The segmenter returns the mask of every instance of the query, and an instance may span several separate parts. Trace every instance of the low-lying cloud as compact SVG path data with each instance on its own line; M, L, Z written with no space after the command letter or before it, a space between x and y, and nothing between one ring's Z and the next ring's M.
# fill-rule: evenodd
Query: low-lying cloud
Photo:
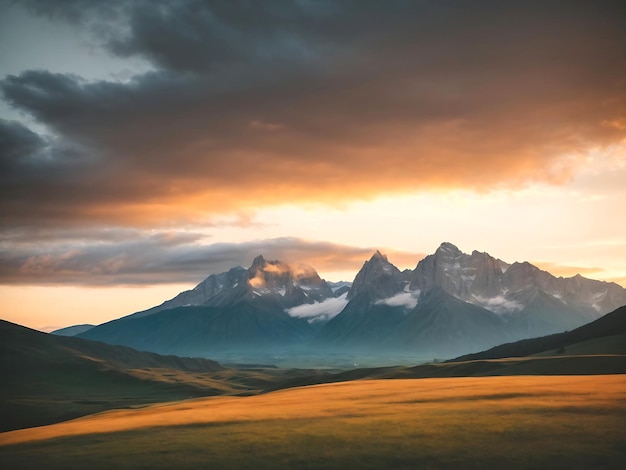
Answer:
M304 304L285 310L289 315L295 317L308 319L309 322L326 321L338 315L344 308L348 304L347 293L337 298L330 298L320 302L316 302L312 304Z
M501 295L490 298L486 298L479 296L474 297L475 303L495 313L500 314L511 313L522 310L525 306L521 303L508 299Z
M407 309L414 309L418 302L418 297L419 293L413 292L400 292L394 296L376 301L376 304L386 305L394 307L403 307Z

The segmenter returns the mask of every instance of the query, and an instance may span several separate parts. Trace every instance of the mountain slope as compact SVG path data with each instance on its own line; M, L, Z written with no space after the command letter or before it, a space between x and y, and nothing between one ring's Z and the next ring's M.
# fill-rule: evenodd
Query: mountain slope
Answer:
M279 348L297 344L313 335L314 330L306 320L289 316L277 297L242 298L239 302L220 307L180 307L137 318L133 317L116 320L92 329L80 336L83 338L104 341L167 354L179 354L199 356L205 356L211 352L244 351Z
M449 357L460 351L476 350L489 345L498 344L509 338L506 322L499 316L483 308L461 301L441 288L436 287L425 293L417 305L396 328L392 333L386 343L387 347L416 351L434 357Z
M410 289L422 292L426 292L435 287L441 288L460 299L470 301L482 298L490 298L500 294L501 288L499 280L503 270L509 266L502 261L492 257L488 254L475 251L470 255L463 253L454 245L448 242L443 242L433 254L429 255L419 262L414 270L410 275Z
M147 310L136 313L130 316L139 317L150 315L165 310L185 306L195 306L202 305L221 292L235 288L242 280L246 272L243 267L237 266L227 272L218 274L213 274L209 276L197 285L194 289L182 292L173 298Z
M223 367L215 361L159 355L77 338L57 336L43 333L0 320L0 375L2 379L0 390L0 413L3 417L0 426L1 430L45 424L108 409L128 406L132 404L145 403L221 393L211 384L190 377L199 374L213 374L222 371Z
M348 294L348 300L358 297L361 293L367 293L372 296L380 299L390 297L402 291L407 282L403 274L392 264L388 261L387 257L378 251L363 265L363 266L357 274Z
M51 332L51 334L62 336L75 336L84 332L94 327L96 325L88 324L82 324L80 325L75 325L59 329Z
M318 317L309 315L306 319L288 313L295 307L305 305L317 306L329 299L336 299L333 290L310 266L302 264L291 265L275 260L267 260L262 256L257 256L248 269L237 267L225 273L210 276L192 290L184 292L157 307L100 325L80 335L84 338L131 346L137 348L158 352L206 356L216 352L262 350L266 352L278 348L297 346L309 340L317 329L310 325ZM328 313L319 307L314 313L319 317L326 318Z
M587 308L578 306L570 306L536 287L526 289L522 294L526 298L522 309L507 316L512 338L526 338L539 336L547 334L569 330L585 324L598 318L597 312ZM511 298L519 298L512 294Z
M485 253L475 251L470 255L464 253L451 243L443 242L435 252L421 260L410 275L410 290L424 293L437 286L460 299L501 314L515 314L523 310L536 298L539 291L555 301L539 312L536 305L530 309L547 316L555 308L568 312L569 318L575 318L572 324L579 326L626 303L626 289L614 283L586 279L579 275L569 278L556 277L527 262L508 264ZM556 330L566 326L557 321ZM546 321L545 328L550 329L550 321Z
M405 276L378 251L363 266L357 275L347 295L348 303L344 309L321 328L316 338L316 344L340 349L345 348L377 348L384 341L397 325L404 320L407 308L401 302L395 306L391 300L403 295L403 290L407 284Z
M328 284L312 267L301 264L289 264L257 256L248 269L236 267L227 272L209 276L197 286L155 307L94 328L78 336L165 353L189 354L215 357L215 352L276 352L311 347L313 353L335 350L364 352L380 355L392 351L448 357L486 348L501 342L546 335L573 329L596 319L607 311L608 306L626 304L626 290L616 284L586 279L580 276L558 278L526 262L509 264L488 254L476 251L466 254L450 243L444 242L436 251L419 262L414 270L402 272L378 251L363 266L352 283ZM137 323L129 320L147 319Z
M433 255L428 256L418 263L415 270L402 273L380 252L376 252L357 274L348 295L349 302L342 312L321 327L316 343L336 348L357 346L380 351L399 350L427 356L448 357L468 351L478 350L507 341L544 335L571 329L597 319L600 314L597 309L599 300L626 298L626 290L610 283L587 280L581 277L568 279L557 278L528 263L506 263L487 254L475 251L469 256L450 243L442 243ZM585 290L585 295L570 292L573 286Z
M380 349L381 344L406 317L406 309L401 306L391 306L380 303L380 299L373 293L361 292L358 296L350 301L340 314L331 319L322 327L315 340L316 345L322 347L329 346L335 349L366 348L373 350Z
M555 349L557 350L581 343L608 337L623 337L626 343L626 305L590 323L571 331L538 338L527 339L511 343L503 344L482 352L460 356L452 361L494 359L513 357L528 356Z
M246 269L240 266L235 267L224 273L210 275L193 289L185 291L155 307L130 315L126 317L142 317L151 315L161 311L179 307L206 306L220 307L236 303L245 297L249 298L253 296L276 295L280 296L282 305L286 308L323 301L337 296L330 285L320 278L315 269L305 264L300 263L292 265L276 260L267 260L260 254L254 259L250 268Z

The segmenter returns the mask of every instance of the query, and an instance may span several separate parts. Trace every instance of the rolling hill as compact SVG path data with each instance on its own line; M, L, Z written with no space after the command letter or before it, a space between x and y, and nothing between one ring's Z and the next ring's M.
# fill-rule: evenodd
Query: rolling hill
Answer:
M269 391L309 385L369 379L385 379L471 377L502 375L586 375L626 373L626 305L589 324L567 333L506 344L482 353L460 357L452 362L356 369L333 373L329 371L300 369L226 368L211 360L160 355L83 339L46 334L0 320L0 373L3 379L0 389L0 412L3 417L0 431L43 425L112 409L132 408L158 402L176 401L193 397L221 395L253 395ZM449 308L444 302L461 302L445 294L439 308ZM433 291L433 299L441 298L442 292ZM171 313L175 321L176 308Z
M553 350L558 354L565 354L569 349L573 349L583 343L595 343L595 352L593 346L587 348L587 354L604 354L622 351L626 346L626 305L590 323L568 332L503 344L482 352L460 356L448 362L453 362L473 360L496 359L511 357L530 356ZM607 343L614 345L607 347Z
M4 321L0 321L0 373L2 384L0 388L0 413L3 418L0 422L0 431L56 422L108 409L200 396L228 393L233 391L227 384L207 378L225 370L220 364L211 360L161 356L154 353L137 351L127 347L110 345L77 338L46 334Z

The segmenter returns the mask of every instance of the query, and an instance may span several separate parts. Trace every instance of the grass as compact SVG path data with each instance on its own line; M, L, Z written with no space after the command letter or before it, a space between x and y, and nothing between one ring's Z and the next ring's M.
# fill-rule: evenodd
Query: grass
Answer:
M128 410L111 411L45 427L0 433L0 463L3 468L255 468L503 468L626 468L626 437L623 432L626 415L626 375L605 376L532 376L395 380L365 380L297 388L249 397L223 397L203 398Z
M620 335L608 336L591 339L557 349L554 349L536 354L535 356L572 355L588 355L613 354L626 355L626 333Z

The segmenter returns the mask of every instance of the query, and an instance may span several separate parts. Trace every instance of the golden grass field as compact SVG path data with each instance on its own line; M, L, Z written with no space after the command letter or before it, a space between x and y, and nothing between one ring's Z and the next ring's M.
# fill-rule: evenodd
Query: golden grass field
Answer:
M535 376L377 380L365 380L303 387L247 397L213 397L106 412L52 425L0 433L0 464L5 468L385 468L586 468L626 468L626 375L591 376Z

